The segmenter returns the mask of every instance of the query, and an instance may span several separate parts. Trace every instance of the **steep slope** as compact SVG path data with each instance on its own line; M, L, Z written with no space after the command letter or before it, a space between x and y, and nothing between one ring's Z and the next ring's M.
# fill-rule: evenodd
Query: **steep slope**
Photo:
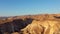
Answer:
M19 16L11 17L4 19L0 20L0 34L60 34L60 14L42 14L40 15L33 15Z
M22 29L23 32L21 33L26 34L60 34L60 25L59 21L51 21L51 20L39 21L34 20L31 24L29 24L26 28Z

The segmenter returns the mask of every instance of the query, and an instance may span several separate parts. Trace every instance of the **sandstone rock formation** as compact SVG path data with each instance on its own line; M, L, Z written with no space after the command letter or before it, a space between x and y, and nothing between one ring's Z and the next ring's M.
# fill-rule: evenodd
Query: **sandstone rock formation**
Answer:
M40 15L34 15L22 16L11 17L9 18L0 20L0 34L60 34L60 14L42 14Z
M60 25L59 21L52 21L48 20L42 21L37 21L35 20L25 28L23 30L22 28L23 34L60 34Z

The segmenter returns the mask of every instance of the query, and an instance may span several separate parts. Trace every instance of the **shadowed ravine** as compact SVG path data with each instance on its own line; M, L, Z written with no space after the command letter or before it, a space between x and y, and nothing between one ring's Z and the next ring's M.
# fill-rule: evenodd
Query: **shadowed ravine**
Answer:
M25 20L19 19L13 20L12 22L8 22L0 25L0 34L4 34L6 32L10 33L10 34L14 32L20 32L21 29L25 28L28 24L32 23L33 19L28 18L30 19L26 18Z

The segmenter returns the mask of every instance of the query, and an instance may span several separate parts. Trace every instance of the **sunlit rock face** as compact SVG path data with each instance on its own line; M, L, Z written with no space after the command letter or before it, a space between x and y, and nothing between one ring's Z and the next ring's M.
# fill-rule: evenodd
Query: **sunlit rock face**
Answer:
M13 17L2 20L0 20L0 34L60 34L60 14L44 14L40 15L32 15L28 16L30 15L26 16L21 16Z
M39 21L33 20L31 24L29 24L26 28L22 29L23 33L24 34L60 34L60 23L57 21L46 20L44 21Z

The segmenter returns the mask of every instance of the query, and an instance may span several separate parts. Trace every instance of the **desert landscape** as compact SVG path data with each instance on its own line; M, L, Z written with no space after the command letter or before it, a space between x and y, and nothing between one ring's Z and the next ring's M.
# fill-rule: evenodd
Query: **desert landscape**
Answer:
M60 0L0 0L0 34L60 34Z
M9 17L5 18L1 18L0 21L0 34L60 34L60 14L40 14L36 15L31 15L17 16Z

